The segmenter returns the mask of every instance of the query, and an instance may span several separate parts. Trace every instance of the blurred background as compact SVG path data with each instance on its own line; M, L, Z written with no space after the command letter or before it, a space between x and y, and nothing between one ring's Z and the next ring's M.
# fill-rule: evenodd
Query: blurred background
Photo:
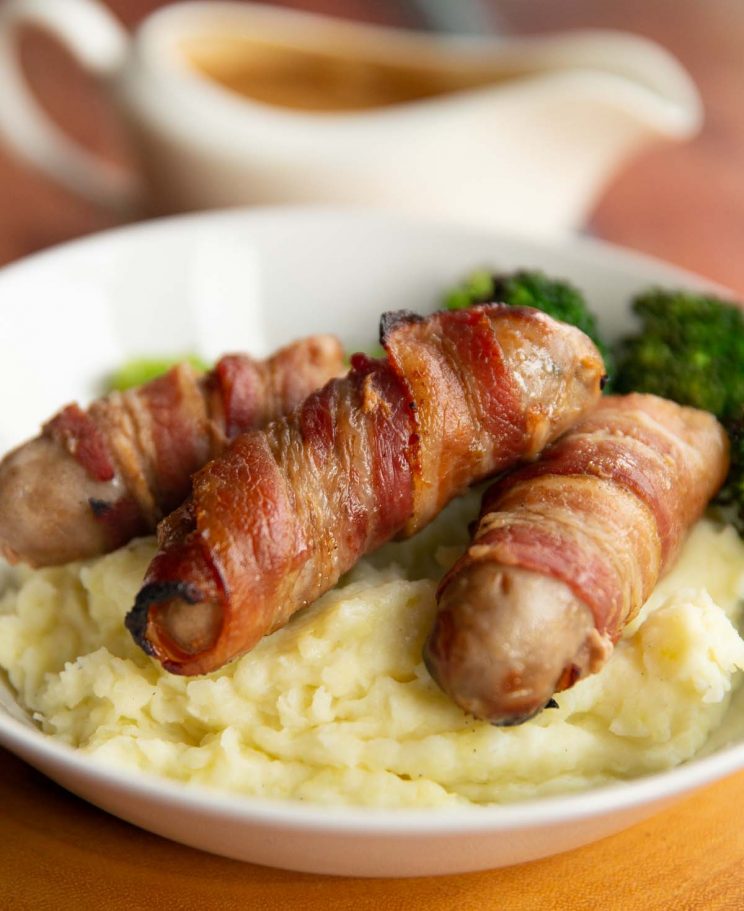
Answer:
M642 153L612 178L583 230L587 232L667 259L723 283L744 295L744 119L741 115L741 97L744 84L744 4L739 0L542 0L484 0L462 3L458 0L283 0L282 5L405 28L493 31L503 35L541 33L588 27L617 28L650 37L671 51L691 73L703 97L706 118L702 132L689 143L660 145ZM0 144L0 265L47 246L120 223L123 219L82 201L26 167ZM22 41L22 61L31 86L44 107L70 134L98 153L114 161L126 161L120 123L96 86L49 37L31 32ZM102 0L127 28L134 29L145 16L164 3L160 0Z

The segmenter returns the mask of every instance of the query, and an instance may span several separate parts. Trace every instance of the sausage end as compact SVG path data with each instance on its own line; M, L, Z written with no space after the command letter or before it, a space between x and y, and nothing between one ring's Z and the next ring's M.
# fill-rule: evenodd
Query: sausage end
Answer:
M490 562L476 562L454 575L440 594L440 608L434 628L425 646L424 660L435 681L462 709L478 718L503 726L520 724L537 714L550 702L554 694L597 668L606 658L612 647L597 634L590 609L560 580L523 569Z

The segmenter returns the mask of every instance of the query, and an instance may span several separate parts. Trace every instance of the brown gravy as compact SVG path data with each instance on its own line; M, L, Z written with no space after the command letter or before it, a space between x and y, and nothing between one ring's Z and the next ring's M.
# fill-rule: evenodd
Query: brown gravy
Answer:
M204 36L190 40L184 47L186 58L194 69L230 91L264 103L298 110L322 112L365 110L420 100L495 82L494 75L470 70L446 70L419 64L399 64L359 59L347 54L286 47L243 37L221 36Z

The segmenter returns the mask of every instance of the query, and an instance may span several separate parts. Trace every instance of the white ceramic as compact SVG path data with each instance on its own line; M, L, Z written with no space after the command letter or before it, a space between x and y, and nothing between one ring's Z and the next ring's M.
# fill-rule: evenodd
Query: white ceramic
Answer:
M299 334L331 329L351 345L369 346L375 337L381 310L406 307L429 312L444 288L474 267L487 265L500 270L532 265L573 280L588 293L609 336L627 329L629 295L650 284L693 285L701 281L656 261L587 240L565 239L536 243L505 234L441 226L378 214L312 209L288 209L207 214L160 221L104 234L39 255L0 272L0 388L5 390L0 418L0 451L34 433L40 422L68 399L88 399L111 367L134 353L197 350L210 357L227 348L263 353ZM133 823L186 844L239 859L305 871L370 876L442 874L515 864L573 848L617 831L653 813L689 791L744 766L744 697L735 701L707 756L670 772L583 794L496 807L435 811L335 809L225 795L104 767L38 732L0 682L0 743L82 797Z
M695 88L678 63L657 45L638 37L609 31L585 31L530 39L442 38L350 23L260 5L218 2L180 3L149 16L131 40L98 0L6 0L0 6L0 135L15 151L67 187L98 202L127 209L143 206L160 213L239 204L312 203L366 205L480 225L548 233L579 225L609 177L630 155L653 140L681 140L693 135L701 121L701 107ZM179 46L190 37L223 34L253 36L287 47L344 51L359 59L479 72L491 85L422 101L355 113L304 113L248 101L198 74L186 64ZM38 107L18 72L19 28L31 22L54 33L101 83L127 124L143 165L138 182L97 160L70 141Z

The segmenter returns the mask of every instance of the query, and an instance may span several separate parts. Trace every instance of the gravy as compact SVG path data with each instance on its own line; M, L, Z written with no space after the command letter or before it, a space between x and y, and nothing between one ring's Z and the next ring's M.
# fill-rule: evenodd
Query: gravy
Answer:
M420 100L496 82L493 72L439 68L421 63L394 63L358 59L348 53L286 47L252 38L228 36L203 36L190 40L184 48L187 60L194 69L230 91L259 102L297 110L324 112L366 110Z

